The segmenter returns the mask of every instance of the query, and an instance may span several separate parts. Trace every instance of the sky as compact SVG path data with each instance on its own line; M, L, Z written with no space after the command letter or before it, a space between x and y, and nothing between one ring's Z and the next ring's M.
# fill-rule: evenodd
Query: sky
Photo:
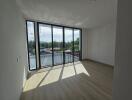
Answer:
M51 32L51 26L49 25L40 24L39 27L39 31L40 41L45 42L51 42L52 41ZM53 26L53 41L55 41L59 42L63 41L63 31L62 27ZM29 22L27 23L28 29L28 40L30 41L34 41L34 26L33 22ZM65 42L69 42L72 41L72 29L68 28L65 28L64 33L65 31ZM75 40L79 37L80 31L81 30L76 30L78 29L74 30L74 40Z
M34 41L34 24L31 22L27 22L27 26L28 36L28 40L30 41Z

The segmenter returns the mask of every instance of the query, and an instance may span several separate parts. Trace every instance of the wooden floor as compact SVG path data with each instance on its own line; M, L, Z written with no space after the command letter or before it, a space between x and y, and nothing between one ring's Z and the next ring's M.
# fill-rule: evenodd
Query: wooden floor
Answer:
M63 65L52 67L54 68L42 69L36 72L32 72L28 80L27 81L22 94L21 99L22 100L111 100L112 98L112 87L113 71L113 67L90 61L84 61L73 64Z

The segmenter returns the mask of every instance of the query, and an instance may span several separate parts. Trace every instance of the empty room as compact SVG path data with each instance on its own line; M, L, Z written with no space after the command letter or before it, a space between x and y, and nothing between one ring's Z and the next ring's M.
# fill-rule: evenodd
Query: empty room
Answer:
M131 54L132 48L132 38L131 29L132 17L131 6L132 2L128 0L59 0L1 0L0 3L0 50L0 100L132 100L132 77L131 79L132 72L132 52Z

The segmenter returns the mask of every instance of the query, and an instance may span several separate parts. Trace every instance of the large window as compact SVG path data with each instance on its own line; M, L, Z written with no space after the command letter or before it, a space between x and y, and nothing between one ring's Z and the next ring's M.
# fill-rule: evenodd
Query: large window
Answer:
M73 62L73 29L69 28L65 28L64 30L64 34L65 40L64 38L65 42L64 41L65 48L65 63L68 63Z
M34 22L29 21L31 22L27 21L26 26L27 24L27 36L28 50L28 56L29 66L29 70L33 70L36 69L36 47L35 34L34 26Z
M74 29L74 61L79 61L81 57L81 52L80 54L81 50L81 39L80 36L81 38L80 34L81 36L80 32L81 33L79 29Z
M61 64L63 64L75 62L81 60L81 29L70 27L63 26L50 24L37 22L27 21L27 30L28 48L29 62L30 68L28 69L32 70L38 68L53 66ZM38 58L37 60L35 59ZM38 64L37 62L38 60ZM38 39L35 39L36 38ZM39 45L36 45L37 44Z
M63 64L63 29L64 28L60 27L53 26L53 52L54 50L53 55L54 59L53 57L54 63L54 65Z
M51 29L51 25L39 24L39 44L40 42L39 48L40 52L39 50L40 54L40 60L41 64L39 65L47 67L48 66L52 66L52 38Z

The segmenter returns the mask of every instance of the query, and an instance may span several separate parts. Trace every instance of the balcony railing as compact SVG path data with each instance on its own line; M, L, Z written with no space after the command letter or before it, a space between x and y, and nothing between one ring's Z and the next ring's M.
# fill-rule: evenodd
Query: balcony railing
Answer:
M42 54L44 53L40 54L41 64L41 66L48 67L48 66L52 66L52 53ZM53 57L54 61L54 65L63 64L63 52L59 53L61 52L58 53L56 51L54 54L54 59ZM73 53L65 53L65 57L64 60L65 58L65 63L69 63L73 62ZM30 55L30 59L31 67L35 67L36 66L35 63L35 56L34 55ZM79 55L77 52L74 56L74 61L79 61Z

